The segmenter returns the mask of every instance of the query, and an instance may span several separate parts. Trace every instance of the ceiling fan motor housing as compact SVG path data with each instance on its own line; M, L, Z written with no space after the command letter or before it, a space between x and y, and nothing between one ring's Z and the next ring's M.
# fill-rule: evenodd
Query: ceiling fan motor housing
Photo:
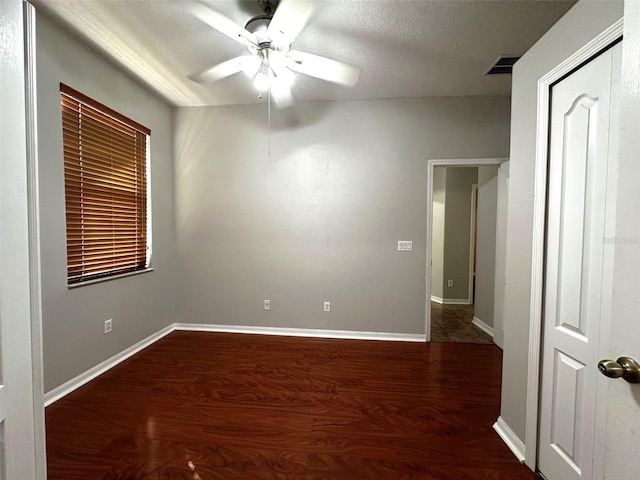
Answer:
M259 44L261 39L260 36L262 33L263 37L266 33L272 17L271 15L259 15L253 17L249 19L244 28L258 37Z
M268 27L279 3L279 0L258 0L261 9L263 10L264 14L255 16L248 20L244 28L256 36L258 47L258 51L265 49L273 49L272 41L268 34ZM251 53L255 53L254 49L250 48Z

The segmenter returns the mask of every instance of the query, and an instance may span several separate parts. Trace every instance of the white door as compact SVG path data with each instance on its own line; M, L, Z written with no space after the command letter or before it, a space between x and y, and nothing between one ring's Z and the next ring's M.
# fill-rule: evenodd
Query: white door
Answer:
M552 88L551 103L545 279L543 357L540 405L539 470L550 480L565 480L592 479L602 463L602 449L595 447L602 435L604 412L597 400L605 394L606 379L597 372L600 342L605 341L610 319L612 259L613 248L606 240L615 234L616 170L617 156L615 113L615 95L619 88L621 43L595 58Z

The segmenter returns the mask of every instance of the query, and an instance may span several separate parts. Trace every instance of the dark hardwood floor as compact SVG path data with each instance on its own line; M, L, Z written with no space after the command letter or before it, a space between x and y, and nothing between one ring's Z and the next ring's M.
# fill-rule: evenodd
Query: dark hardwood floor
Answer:
M174 332L46 409L48 480L100 479L107 480L169 479L209 480L272 479L305 480L394 480L398 479L453 480L528 480L538 478L516 460L491 427L499 414L501 351L493 345L436 343L432 344L299 338L232 334Z

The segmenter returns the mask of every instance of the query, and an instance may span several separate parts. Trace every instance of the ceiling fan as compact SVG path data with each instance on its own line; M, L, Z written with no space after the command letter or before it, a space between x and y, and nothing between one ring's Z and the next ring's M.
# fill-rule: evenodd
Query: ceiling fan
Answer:
M220 63L190 77L194 81L202 83L214 82L243 71L253 79L253 84L260 93L268 92L276 105L281 108L290 106L293 102L291 86L295 78L295 72L345 86L352 86L356 84L360 75L361 68L340 61L290 48L293 42L306 25L313 11L313 6L309 0L257 0L264 13L250 18L243 27L221 14L201 3L191 3L189 8L192 14L205 23L236 41L248 49L248 53Z

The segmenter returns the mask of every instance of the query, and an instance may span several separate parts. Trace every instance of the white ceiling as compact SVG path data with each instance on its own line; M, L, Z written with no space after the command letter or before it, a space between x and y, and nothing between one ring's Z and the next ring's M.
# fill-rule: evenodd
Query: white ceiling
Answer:
M362 74L358 84L351 88L331 84L299 74L292 89L295 101L479 95L510 95L511 75L484 76L484 72L502 54L522 54L574 4L575 0L340 0L315 0L313 16L293 44L294 48L362 66ZM244 47L206 25L187 12L185 0L34 0L37 9L58 21L148 85L174 106L191 106L253 103L259 101L249 78L240 73L210 85L199 85L187 77L208 67L247 52ZM202 0L209 6L243 26L250 17L260 13L257 0Z

